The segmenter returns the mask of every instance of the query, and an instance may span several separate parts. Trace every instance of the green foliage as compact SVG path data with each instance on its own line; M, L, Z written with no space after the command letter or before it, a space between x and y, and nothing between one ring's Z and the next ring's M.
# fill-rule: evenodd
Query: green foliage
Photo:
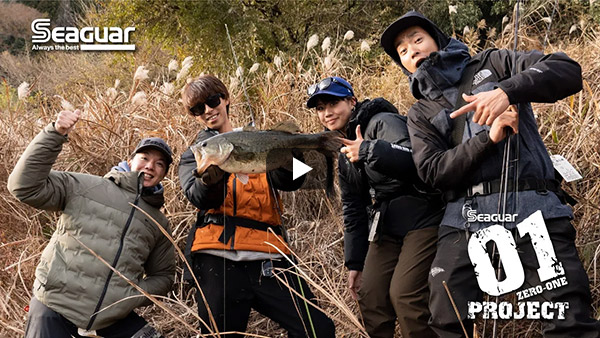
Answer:
M297 55L302 55L306 49L306 43L311 35L318 34L321 42L326 36L339 41L347 30L354 30L355 38L352 42L358 46L361 40L366 39L370 42L373 51L365 54L370 59L380 53L377 44L381 32L394 20L408 10L415 9L425 14L445 32L462 36L464 27L468 26L472 30L479 26L479 38L473 41L481 48L486 46L488 30L494 28L500 33L509 22L502 23L505 16L511 19L516 0L503 1L473 0L422 1L406 0L369 1L357 0L332 0L325 3L319 0L203 0L199 1L177 0L81 0L47 1L19 0L22 4L30 6L50 17L56 25L76 22L78 17L84 16L87 24L103 26L136 26L133 41L148 42L180 59L190 55L194 56L195 65L200 71L217 73L230 72L235 69L231 50L225 28L227 24L240 63L247 69L254 62L271 62L274 56L281 52ZM587 31L586 22L600 22L600 6L588 0L559 0L557 9L549 35L550 41L558 41L566 36ZM522 2L522 26L530 28L528 33L544 36L547 29L546 20L550 18L556 0L532 0ZM9 36L0 36L0 48L15 52L23 49L27 41ZM456 9L456 13L450 13L449 6Z
M337 0L328 2L325 7L321 1L313 0L299 1L277 0L215 0L198 2L155 0L146 1L134 0L129 2L111 1L106 2L106 12L99 18L101 23L115 25L136 25L136 32L143 32L178 56L193 55L196 62L206 69L215 71L232 68L233 60L225 28L226 23L231 35L233 45L239 58L248 66L254 62L269 61L280 51L296 53L304 51L308 38L317 32L322 40L325 36L340 37L348 30L353 30L357 39L369 38L375 40L386 26L396 17L402 14L407 6L404 1L359 1ZM216 64L215 60L230 60Z
M46 0L42 1L36 0L18 0L18 2L35 9L42 13L46 13L53 23L61 25L69 25L74 24L78 16L84 15L86 9L93 0L72 0L50 1Z
M46 1L24 0L19 0L18 2L30 7L34 8L42 13L46 13L51 20L56 18L60 4L60 1Z
M0 51L7 51L12 54L16 54L24 50L26 45L25 39L21 37L17 37L10 35L0 34Z
M106 0L103 11L97 19L98 24L122 26L135 25L138 36L142 34L180 58L192 55L202 71L220 72L235 69L231 50L225 28L227 24L239 60L246 68L255 62L270 61L281 51L297 55L303 53L306 48L306 43L311 35L318 34L321 42L327 36L340 39L348 29L355 32L355 41L366 39L375 43L386 26L410 9L415 9L425 14L449 34L456 33L461 34L465 25L474 28L481 19L486 18L487 26L501 29L502 17L513 8L510 2L495 2L484 0L438 1L417 2L407 1L379 1L333 0L324 5L322 1L314 0L295 1L285 0L216 0L199 1L135 0L126 2L117 0ZM449 5L457 6L457 13L449 16Z

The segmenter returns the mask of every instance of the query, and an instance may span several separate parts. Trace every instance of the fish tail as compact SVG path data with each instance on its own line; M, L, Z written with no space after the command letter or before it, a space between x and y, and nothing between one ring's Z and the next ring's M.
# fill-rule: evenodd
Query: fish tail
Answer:
M340 149L343 144L342 141L343 136L340 132L336 131L328 131L319 133L319 147L318 151L324 155L326 160L326 194L328 198L333 197L334 185L334 159L337 155Z
M339 150L343 144L342 141L343 136L340 132L336 131L328 131L317 134L319 135L319 151L328 157L332 157L336 156Z
M329 199L333 196L334 184L334 165L333 158L329 156L326 156L326 191L326 195Z

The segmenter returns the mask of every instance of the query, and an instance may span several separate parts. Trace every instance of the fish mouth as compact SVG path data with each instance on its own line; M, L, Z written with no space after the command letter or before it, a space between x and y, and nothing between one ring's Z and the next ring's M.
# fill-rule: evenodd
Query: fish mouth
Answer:
M202 174L211 164L214 164L210 161L209 161L205 158L201 158L201 159L199 162L197 170L198 174Z
M201 175L212 163L212 161L208 161L208 159L204 152L196 145L195 145L190 148L191 149L194 156L197 164L197 168L196 170L199 175Z
M212 152L207 153L204 148L200 145L194 145L190 148L192 151L196 160L197 166L196 170L199 175L203 174L208 167L212 165L216 165L218 166L222 164L228 159L230 154L233 149L233 145L229 143L223 145L219 145L219 150L216 154L210 153Z
M426 59L427 58L423 58L419 59L416 63L416 67L418 68Z

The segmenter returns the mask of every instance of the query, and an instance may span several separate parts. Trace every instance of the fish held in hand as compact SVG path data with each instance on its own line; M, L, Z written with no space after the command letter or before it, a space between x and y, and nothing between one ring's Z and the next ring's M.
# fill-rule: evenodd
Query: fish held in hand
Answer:
M211 165L215 165L227 172L244 174L261 173L266 172L283 167L291 170L293 152L300 152L312 150L319 151L327 157L334 158L342 144L340 132L330 131L312 134L300 134L297 127L291 123L284 123L271 130L254 130L247 128L241 131L233 131L217 135L196 144L191 147L197 162L197 171L200 175Z

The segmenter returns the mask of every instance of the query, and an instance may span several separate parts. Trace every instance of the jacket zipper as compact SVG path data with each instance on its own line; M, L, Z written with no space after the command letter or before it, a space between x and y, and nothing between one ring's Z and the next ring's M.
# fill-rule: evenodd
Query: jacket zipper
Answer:
M113 274L113 270L111 269L106 280L104 287L92 316L87 326L86 330L90 330L97 316L97 312L99 311L107 292L109 284ZM124 239L131 222L136 209L135 207L132 207L128 218L122 233L120 240L120 244L116 255L112 264L112 268L116 268L119 259L124 245ZM134 201L134 205L137 206L141 195L143 180L143 175L138 176L138 184L136 196Z

